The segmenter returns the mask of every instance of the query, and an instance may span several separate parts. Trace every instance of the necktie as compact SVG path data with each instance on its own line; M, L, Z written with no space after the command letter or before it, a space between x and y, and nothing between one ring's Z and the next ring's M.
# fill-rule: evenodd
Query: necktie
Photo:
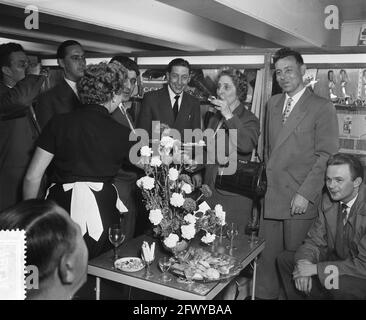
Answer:
M176 119L178 114L178 101L180 96L178 95L177 95L174 97L175 101L173 107L174 118Z
M287 119L290 114L291 110L291 107L293 100L290 96L287 100L284 112L283 113L282 122L285 123Z
M341 204L341 208L342 212L341 210L342 215L343 225L345 225L347 221L347 217L348 211L347 213L348 206L345 204L343 203Z

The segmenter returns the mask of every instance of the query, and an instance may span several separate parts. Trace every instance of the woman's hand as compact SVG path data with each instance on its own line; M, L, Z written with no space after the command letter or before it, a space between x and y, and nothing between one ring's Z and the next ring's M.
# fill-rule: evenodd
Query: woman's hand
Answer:
M227 120L233 117L233 114L231 110L227 101L219 99L213 98L214 99L210 99L210 101L215 107L215 109L219 111L226 120Z

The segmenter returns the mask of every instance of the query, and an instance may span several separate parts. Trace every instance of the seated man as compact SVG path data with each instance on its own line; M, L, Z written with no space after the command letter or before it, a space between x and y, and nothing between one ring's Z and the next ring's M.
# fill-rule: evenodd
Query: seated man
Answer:
M38 267L39 277L39 289L35 288L27 292L27 299L54 300L58 300L71 299L77 290L83 285L86 280L87 270L88 252L79 226L71 220L70 215L64 210L51 200L40 200L34 199L21 202L15 206L1 213L0 214L0 229L24 229L26 233L26 242L27 246L26 261L28 266L32 265Z
M328 193L324 194L318 210L318 216L308 233L304 242L297 250L295 254L285 251L278 256L277 261L287 299L366 299L366 188L363 182L364 174L362 164L355 156L337 153L327 161L326 182Z

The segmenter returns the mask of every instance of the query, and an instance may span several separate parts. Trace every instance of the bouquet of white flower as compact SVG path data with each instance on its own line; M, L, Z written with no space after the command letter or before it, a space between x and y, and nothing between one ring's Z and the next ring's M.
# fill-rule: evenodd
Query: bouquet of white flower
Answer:
M164 245L169 248L173 248L183 239L190 240L194 238L199 230L203 230L204 234L201 240L206 243L211 243L215 238L215 234L219 227L225 224L225 213L221 205L216 205L215 210L197 210L197 202L203 197L209 197L213 194L207 185L200 186L200 195L194 199L192 195L195 188L190 176L185 173L185 168L193 163L190 159L181 149L180 141L167 136L163 136L159 143L156 155L148 145L141 148L141 159L146 175L137 181L137 186L142 190L142 194L145 202L146 208L149 213L149 219L154 226L154 230L155 234L162 237Z

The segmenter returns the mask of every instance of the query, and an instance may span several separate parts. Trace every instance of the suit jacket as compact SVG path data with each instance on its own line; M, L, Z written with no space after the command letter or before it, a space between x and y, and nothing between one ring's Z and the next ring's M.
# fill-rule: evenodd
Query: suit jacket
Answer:
M166 85L161 89L146 93L143 98L142 105L137 123L137 128L145 129L149 134L150 138L152 137L152 121L159 121L166 124L171 128L177 129L180 132L182 140L184 140L184 129L200 129L201 127L200 103L196 98L185 92L183 94L181 105L176 119L174 121L174 115L167 85Z
M318 210L318 216L308 233L303 245L296 251L295 260L306 259L317 264L318 276L320 281L324 286L325 278L330 274L324 272L326 267L329 265L337 266L339 272L339 276L347 275L366 279L366 186L362 184L355 202L351 208L347 224L350 224L349 238L345 240L349 242L349 253L347 259L333 261L332 256L335 248L337 224L339 212L339 202L331 200L328 194L324 194Z
M63 78L62 82L57 85L39 96L36 108L35 109L37 119L42 129L48 121L56 114L68 113L76 109L80 105L80 101L74 92Z
M265 147L265 155L268 184L267 192L265 196L264 217L271 219L311 219L317 216L317 208L324 183L324 178L326 163L330 155L336 153L338 149L338 123L335 109L331 102L314 94L307 88L293 109L283 126L282 121L282 114L285 98L285 94L274 95L267 103ZM309 200L308 210L304 214L291 217L290 212L291 199L297 193Z
M0 82L0 108L1 112L0 117L0 211L12 205L21 200L21 188L25 172L33 153L35 140L39 135L32 121L32 115L29 107L32 101L39 92L44 81L44 77L36 76L27 76L26 78L18 82L14 88L9 88Z

